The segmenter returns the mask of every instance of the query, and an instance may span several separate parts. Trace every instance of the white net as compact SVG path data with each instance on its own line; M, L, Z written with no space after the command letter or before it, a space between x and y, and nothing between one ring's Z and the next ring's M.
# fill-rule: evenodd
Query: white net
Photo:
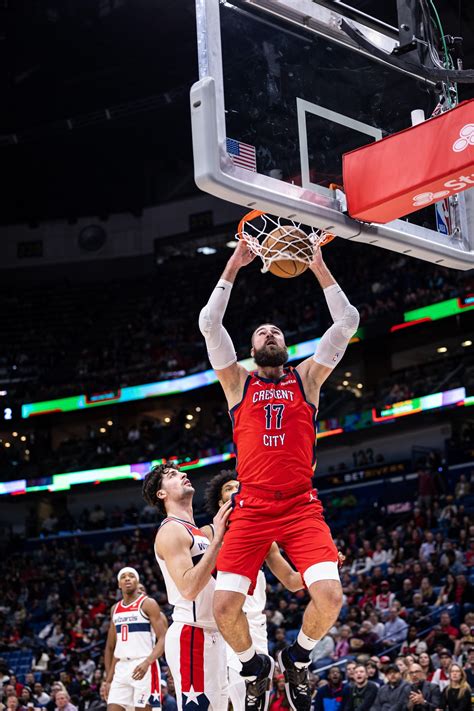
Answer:
M313 259L317 248L333 239L334 235L312 227L304 226L292 220L286 218L274 217L258 211L251 211L241 221L235 238L245 240L251 252L259 256L263 263L262 272L268 272L273 263L285 260L289 260L309 265Z

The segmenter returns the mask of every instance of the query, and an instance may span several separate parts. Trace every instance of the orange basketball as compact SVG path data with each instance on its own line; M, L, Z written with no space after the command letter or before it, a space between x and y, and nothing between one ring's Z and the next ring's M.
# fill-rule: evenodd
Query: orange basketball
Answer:
M299 261L295 261L292 257L295 253L299 253L311 259L313 254L312 246L308 243L306 233L297 228L292 228L278 227L270 232L262 243L262 251L266 256L271 257L273 252L282 253L284 256L280 259L273 261L268 270L275 275L284 278L291 278L299 275L306 271L309 265Z

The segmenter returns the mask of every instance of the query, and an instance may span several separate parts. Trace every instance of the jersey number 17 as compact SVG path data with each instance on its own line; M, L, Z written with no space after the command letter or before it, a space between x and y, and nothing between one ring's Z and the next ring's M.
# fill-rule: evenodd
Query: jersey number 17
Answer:
M282 424L282 420L285 407L285 404L268 404L264 406L265 416L265 422L267 430L274 429L281 429Z

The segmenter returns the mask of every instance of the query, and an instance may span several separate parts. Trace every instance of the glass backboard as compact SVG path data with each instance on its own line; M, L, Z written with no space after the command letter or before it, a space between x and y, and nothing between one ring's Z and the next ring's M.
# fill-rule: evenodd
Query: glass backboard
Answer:
M342 186L342 154L410 126L412 110L422 110L428 118L438 103L435 84L415 72L403 72L371 57L342 32L337 14L311 0L196 0L200 77L191 92L191 103L196 182L203 190L240 204L294 219L352 240L367 242L452 267L466 269L474 266L474 253L468 229L472 208L472 190L458 196L451 206L451 235L440 229L438 211L433 205L387 225L373 225L353 220L346 215L344 196L335 186ZM390 53L398 43L391 35L351 22L380 48Z

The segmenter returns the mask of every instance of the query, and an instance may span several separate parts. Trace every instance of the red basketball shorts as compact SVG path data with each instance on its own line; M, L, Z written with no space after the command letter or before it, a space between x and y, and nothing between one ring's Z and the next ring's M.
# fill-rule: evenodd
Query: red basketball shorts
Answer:
M230 517L230 524L217 560L217 571L246 576L251 582L251 590L255 584L257 575L267 555L272 542L276 541L302 576L310 567L320 563L337 563L338 554L328 526L324 520L322 506L314 489L285 499L263 498L248 495L244 489L236 494L233 499L234 507Z

